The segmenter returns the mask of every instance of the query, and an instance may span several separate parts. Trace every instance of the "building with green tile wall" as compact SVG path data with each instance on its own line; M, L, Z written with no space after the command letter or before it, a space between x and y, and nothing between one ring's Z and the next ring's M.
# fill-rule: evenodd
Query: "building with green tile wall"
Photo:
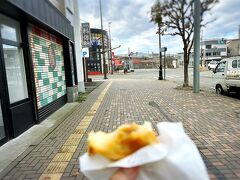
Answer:
M31 47L31 51L33 63L34 74L36 90L37 103L38 109L39 109L58 99L66 94L66 86L65 73L63 53L63 47L61 39L39 28L32 26L29 34Z

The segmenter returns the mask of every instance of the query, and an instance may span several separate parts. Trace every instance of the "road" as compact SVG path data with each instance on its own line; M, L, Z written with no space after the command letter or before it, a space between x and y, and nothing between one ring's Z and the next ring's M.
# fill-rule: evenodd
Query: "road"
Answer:
M128 79L158 79L158 75L159 71L158 69L135 69L135 72L127 73L125 76L121 71L118 73L114 73L113 75L109 74L106 76L110 79L117 79L121 78ZM175 82L180 85L183 84L183 79L184 74L183 72L183 68L179 68L175 69L167 69L166 72L166 80L172 81ZM213 87L212 78L212 71L202 71L204 72L200 72L200 88L203 89L207 89L212 90L214 86ZM189 71L189 83L192 87L193 83L193 68L189 68L188 73ZM88 76L94 80L102 80L103 78L103 76Z

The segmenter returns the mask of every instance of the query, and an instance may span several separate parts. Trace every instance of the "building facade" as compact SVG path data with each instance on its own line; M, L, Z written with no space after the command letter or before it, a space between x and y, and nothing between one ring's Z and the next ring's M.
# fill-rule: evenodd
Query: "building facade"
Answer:
M62 12L64 16L68 19L73 27L74 31L74 46L76 61L76 66L78 81L78 90L79 92L83 92L85 91L84 80L84 74L83 67L82 54L81 49L82 51L81 40L81 32L80 34L81 28L80 20L79 7L79 1L77 0L50 0L50 1L58 10Z
M40 122L67 102L68 94L68 89L78 85L78 78L76 68L74 36L74 30L69 20L48 0L42 1L14 0L0 0L0 24L1 28L0 33L0 145L19 135L35 124Z
M176 58L178 62L178 65L177 66L183 67L184 65L184 53L182 52L183 53L178 53L177 56L177 58ZM194 65L194 53L191 52L189 58L189 62L188 67L192 68Z
M91 35L89 53L89 58L86 59L87 69L88 76L89 75L103 74L103 53L101 53L102 51L102 33L101 29L90 28ZM108 52L109 54L108 47L108 35L107 31L103 30L104 42L105 54L106 66L108 66ZM108 67L104 67L107 69L108 69Z
M219 39L206 40L202 42L202 51L201 60L203 65L207 66L207 64L211 61L220 61L222 58L227 57L227 40L223 38Z
M237 56L239 56L240 54L240 39L232 39L234 40L229 40L228 44L227 42L228 52L228 57Z

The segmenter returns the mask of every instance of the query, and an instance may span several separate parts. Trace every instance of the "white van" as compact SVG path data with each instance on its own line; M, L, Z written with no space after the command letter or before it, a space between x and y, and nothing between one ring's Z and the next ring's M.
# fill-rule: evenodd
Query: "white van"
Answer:
M223 94L226 92L234 91L239 92L240 92L240 56L235 57L228 58L221 60L213 71L213 81L215 89L217 94Z

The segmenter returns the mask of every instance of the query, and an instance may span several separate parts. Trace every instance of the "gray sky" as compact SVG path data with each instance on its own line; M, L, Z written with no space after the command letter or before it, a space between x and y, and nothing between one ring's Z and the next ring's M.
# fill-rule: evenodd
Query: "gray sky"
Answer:
M150 10L155 1L156 0L102 0L103 23L104 29L108 31L108 22L111 22L112 48L121 45L121 48L115 50L115 54L127 54L129 47L132 52L146 52L144 53L158 52L158 35L156 34L157 26L150 22ZM215 6L210 15L206 15L206 19L212 19L216 18L216 20L203 29L203 39L220 38L238 38L238 27L240 24L240 0L220 0L220 3ZM99 0L79 0L80 10L80 18L85 21L89 22L91 28L100 28L100 23ZM182 43L179 36L162 36L162 45L168 47L168 53L177 53L182 52Z

